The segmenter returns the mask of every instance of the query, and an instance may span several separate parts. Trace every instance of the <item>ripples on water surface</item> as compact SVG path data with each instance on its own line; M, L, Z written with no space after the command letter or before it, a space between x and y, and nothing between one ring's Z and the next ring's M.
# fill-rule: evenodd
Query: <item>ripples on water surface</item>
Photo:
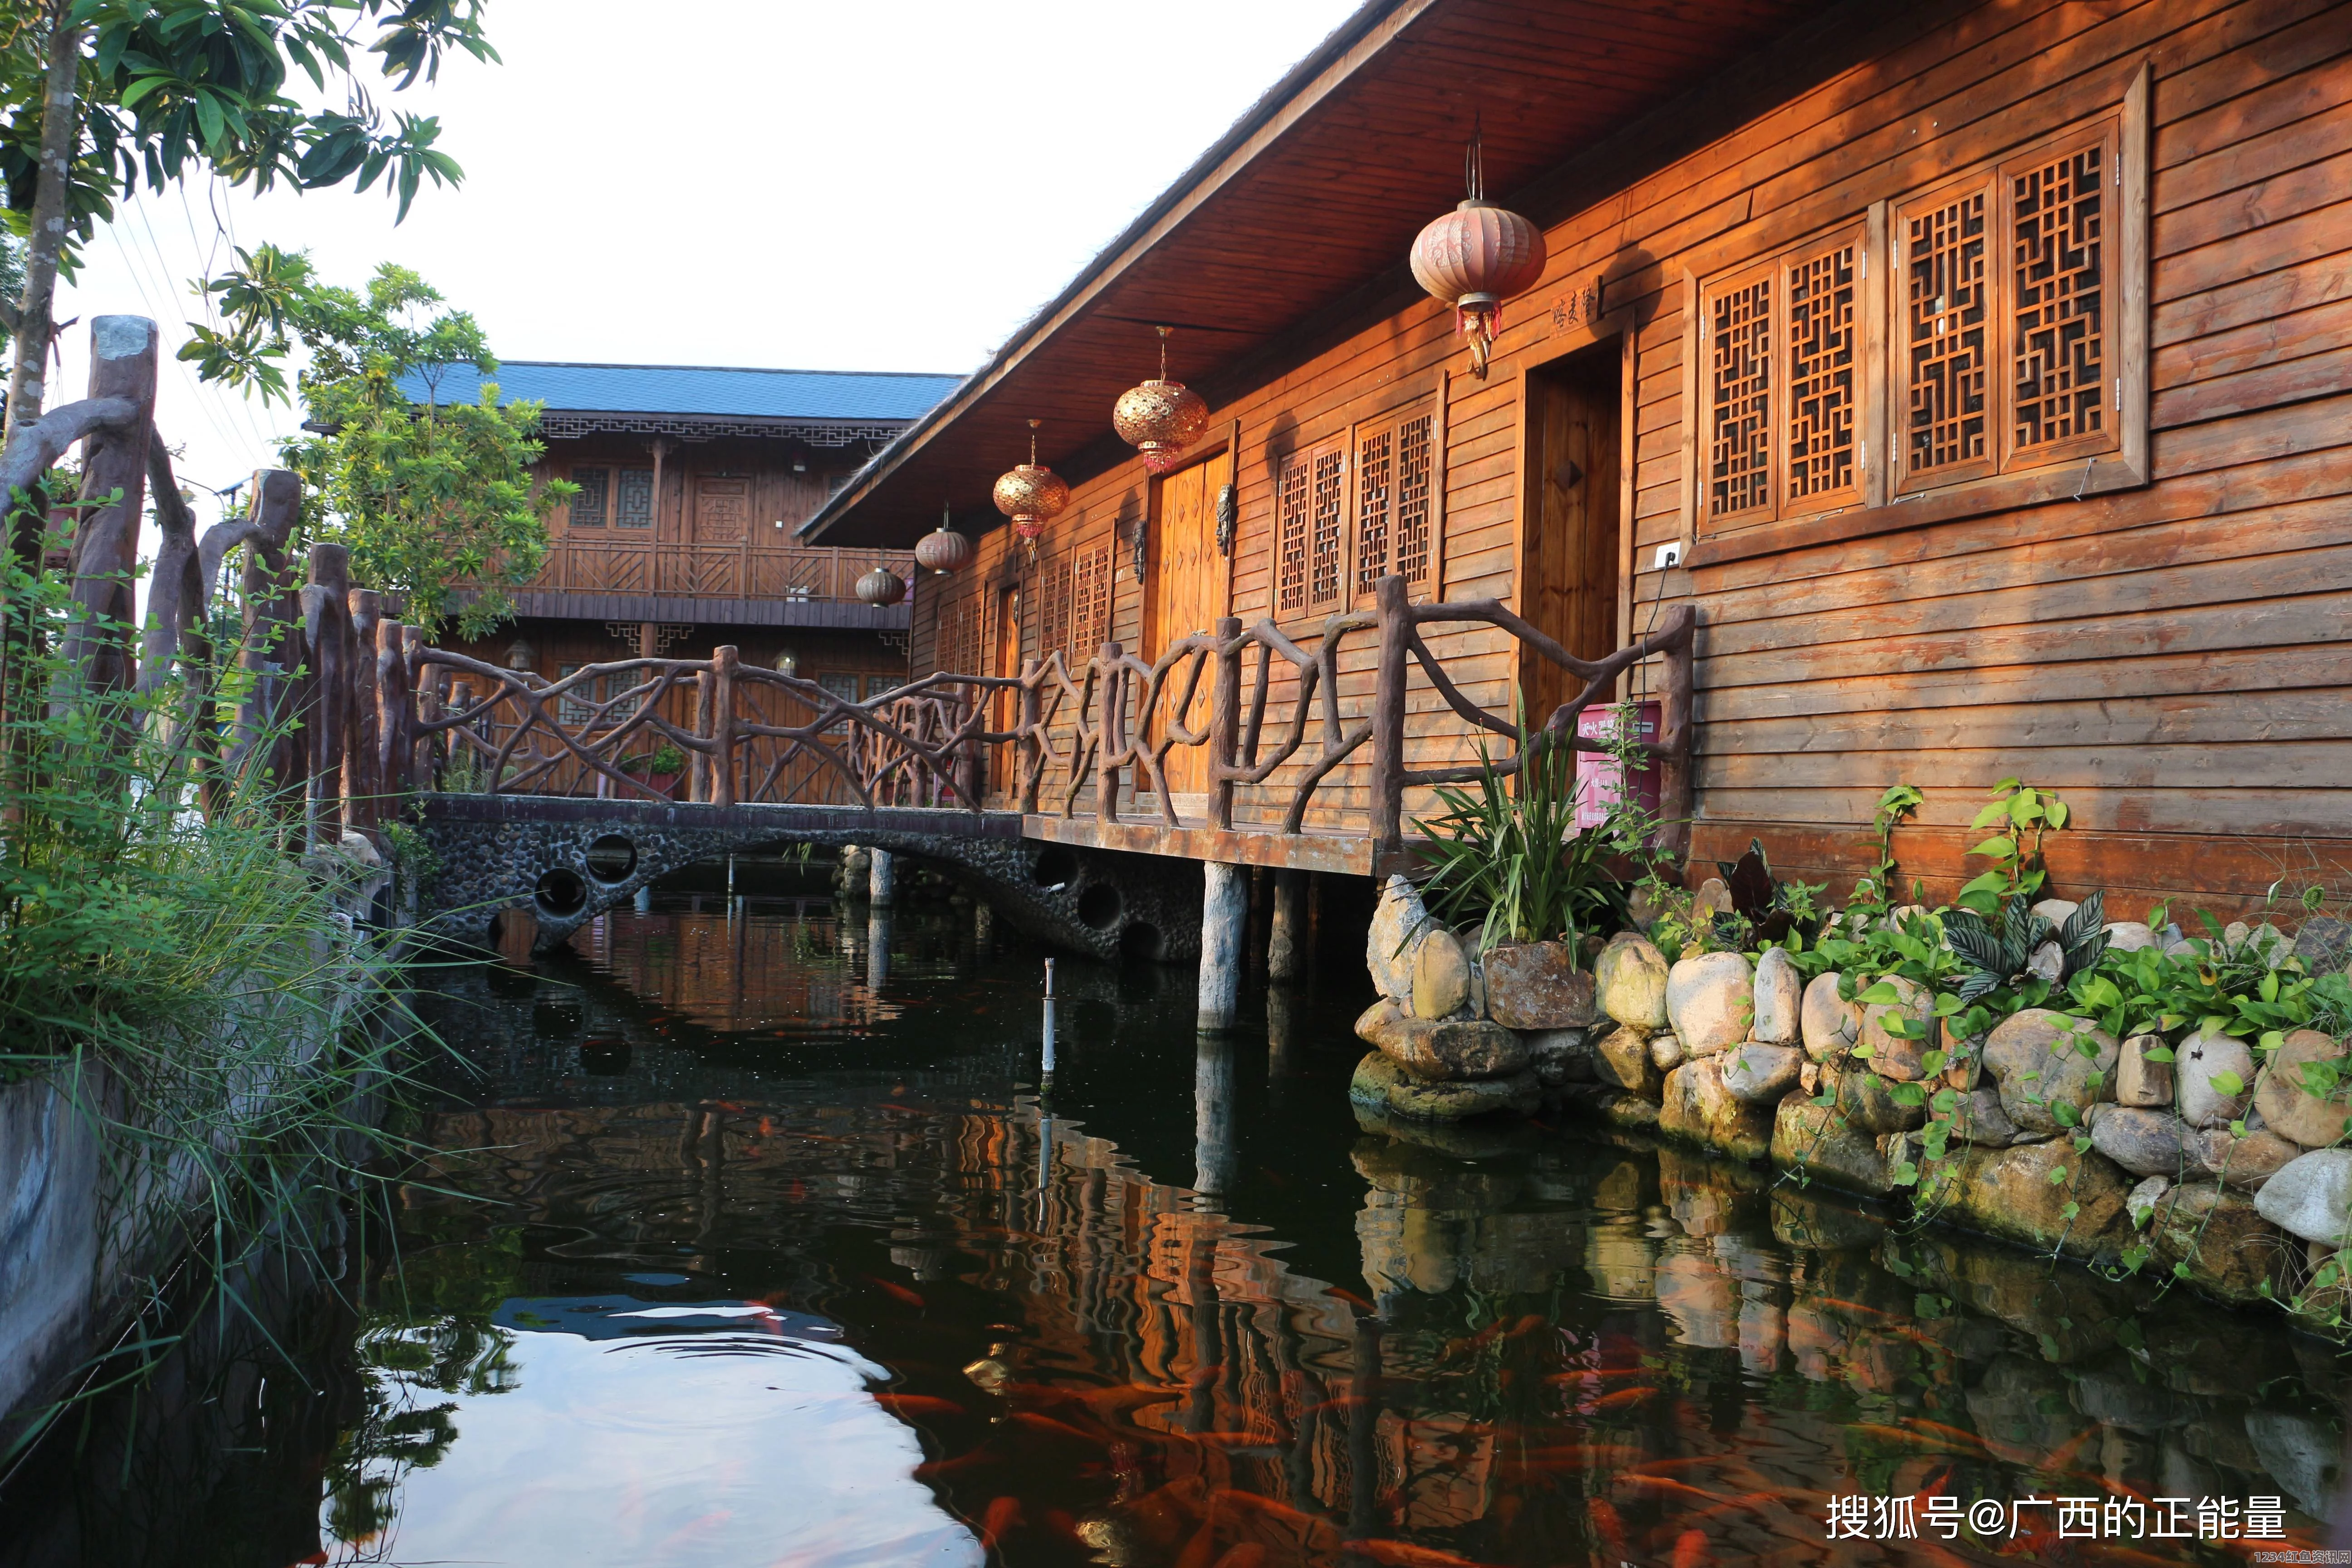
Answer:
M1906 1234L1748 1171L1575 1127L1406 1139L1357 1127L1343 1095L1362 973L1336 938L1315 982L1225 1045L1195 1045L1190 973L1060 963L1064 1053L1049 1115L1033 1094L1038 955L1008 939L979 942L966 910L838 921L823 900L677 899L600 922L573 960L460 978L443 1026L480 1077L446 1074L422 1135L445 1153L402 1193L398 1259L373 1272L370 1307L326 1358L334 1419L243 1433L263 1456L238 1482L284 1517L307 1485L320 1521L315 1556L248 1541L254 1510L221 1506L203 1552L150 1538L116 1562L680 1564L1097 1563L1202 1568L1300 1563L1491 1564L2242 1561L2248 1548L2058 1540L2047 1509L2013 1542L1824 1542L1829 1494L2284 1500L2291 1545L2315 1543L2336 1485L2341 1403L2336 1359L2277 1326L1937 1232Z

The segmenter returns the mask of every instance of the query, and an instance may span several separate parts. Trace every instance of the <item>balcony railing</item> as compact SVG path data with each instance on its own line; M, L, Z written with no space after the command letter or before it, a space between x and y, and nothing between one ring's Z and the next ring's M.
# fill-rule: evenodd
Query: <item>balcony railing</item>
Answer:
M562 537L552 542L541 570L525 588L526 592L582 593L738 599L822 601L854 599L856 580L879 563L901 578L913 573L913 557L909 551Z

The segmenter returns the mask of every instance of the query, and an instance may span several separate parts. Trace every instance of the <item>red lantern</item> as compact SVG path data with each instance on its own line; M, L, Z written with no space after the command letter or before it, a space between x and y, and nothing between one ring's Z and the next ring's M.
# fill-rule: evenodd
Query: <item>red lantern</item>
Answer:
M997 508L1012 520L1015 534L1031 546L1042 534L1045 525L1066 506L1070 496L1066 483L1035 460L1035 433L1042 422L1034 418L1028 421L1032 433L1031 460L1006 472L996 480L992 496Z
M1534 287L1540 279L1547 258L1543 233L1528 219L1484 200L1479 141L1474 136L1468 161L1469 195L1452 212L1428 224L1416 237L1410 257L1413 276L1429 293L1456 309L1457 328L1471 339L1474 375L1485 379L1504 300Z
M949 574L967 564L972 557L972 547L970 542L951 528L949 510L944 506L939 527L919 540L913 549L918 565L937 574Z
M1181 384L1168 379L1166 368L1166 341L1171 330L1164 325L1158 329L1161 341L1161 365L1160 377L1146 381L1122 395L1113 408L1113 425L1118 436L1141 452L1148 472L1157 475L1171 471L1178 464L1184 450L1199 439L1208 425L1209 410L1203 399Z

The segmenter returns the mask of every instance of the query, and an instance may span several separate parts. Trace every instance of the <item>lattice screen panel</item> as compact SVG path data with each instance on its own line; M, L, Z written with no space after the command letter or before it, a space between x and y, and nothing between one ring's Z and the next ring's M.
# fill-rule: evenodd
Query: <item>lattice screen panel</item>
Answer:
M650 529L654 522L654 476L651 468L625 468L619 470L615 522L621 528Z
M1306 608L1307 585L1309 464L1306 453L1290 455L1284 460L1278 479L1276 530L1277 613L1301 612Z
M606 524L609 508L611 483L611 468L604 467L575 466L571 469L570 478L579 491L569 506L569 526L572 528L603 528Z
M2013 444L2021 451L2101 433L2105 427L2107 367L2103 263L2109 155L2104 142L2077 150L2011 176L2012 238L2011 361Z
M1313 453L1308 503L1309 563L1309 599L1315 607L1336 603L1341 598L1346 510L1344 451L1326 448Z
M1854 487L1856 385L1856 246L1849 242L1791 262L1788 274L1789 330L1788 426L1784 495L1796 503Z
M1433 476L1433 415L1425 414L1403 422L1398 426L1394 514L1394 570L1413 587L1424 587L1429 584L1432 552L1432 487Z
M1914 473L1927 473L1979 461L1987 456L1988 416L1986 276L1988 191L1979 186L1908 216L1904 234L1906 423L1906 466Z
M1770 417L1772 276L1769 273L1747 284L1727 289L1714 297L1709 310L1708 401L1709 405L1708 502L1710 515L1722 516L1771 505Z
M1384 430L1364 437L1358 447L1356 551L1354 586L1359 591L1370 591L1389 570L1391 539L1390 510L1394 462L1394 433Z

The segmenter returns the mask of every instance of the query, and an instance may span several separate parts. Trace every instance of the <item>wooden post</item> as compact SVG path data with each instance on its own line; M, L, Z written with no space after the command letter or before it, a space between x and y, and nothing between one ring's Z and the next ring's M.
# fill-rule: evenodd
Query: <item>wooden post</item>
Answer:
M1679 869L1688 855L1693 815L1692 713L1695 680L1696 612L1689 630L1667 652L1658 744L1662 752L1660 806L1667 824L1664 845L1670 864Z
M288 685L284 673L300 662L300 636L292 613L294 595L287 544L299 509L299 479L289 469L257 471L250 487L249 512L257 531L247 543L241 576L245 629L239 661L246 685L235 721L229 766L232 776L250 784L264 769L273 773L272 790L287 788L289 757L278 733L286 710Z
M895 903L895 860L891 852L869 847L869 871L868 889L869 903L877 908L887 908Z
M715 745L711 757L711 790L709 798L714 805L731 806L736 804L737 790L735 739L735 709L739 649L735 645L721 645L714 649L710 676L712 696L709 711L709 734Z
M126 691L136 679L132 647L136 627L133 594L145 498L157 372L158 334L152 321L136 316L100 316L91 322L89 398L122 398L138 407L138 417L120 428L103 429L86 438L81 497L86 502L121 490L121 502L81 515L73 548L75 618L66 634L62 654L91 692Z
M692 689L691 710L688 732L699 739L708 739L712 704L714 676L710 670L703 670L696 675ZM695 749L688 757L688 801L706 804L711 797L709 789L710 759L705 752Z
M1022 678L1025 683L1018 694L1018 730L1022 738L1015 747L1019 809L1024 813L1037 813L1044 772L1045 745L1040 724L1042 706L1042 683L1036 682L1041 662L1031 658L1023 662Z
M1406 584L1401 576L1391 574L1381 578L1377 586L1379 647L1371 738L1370 831L1377 871L1381 857L1401 853L1404 756L1403 742L1406 695L1408 608Z
M397 621L383 620L378 622L374 653L377 752L374 773L385 802L376 816L379 822L398 805L413 786L413 755L414 710L406 664L402 649L404 626Z
M1307 872L1287 868L1276 872L1274 905L1268 944L1268 976L1275 982L1294 982L1303 977L1306 965L1306 905Z
M1102 678L1097 686L1097 816L1099 822L1116 821L1119 776L1110 759L1124 748L1122 715L1124 707L1119 699L1121 645L1108 641L1100 649Z
M1233 775L1236 763L1240 731L1241 620L1229 616L1216 621L1216 635L1219 641L1211 720L1211 784L1209 813L1212 826L1223 831L1233 828L1235 782Z
M1203 865L1204 881L1198 997L1197 1029L1207 1033L1232 1028L1237 1013L1240 986L1245 963L1248 898L1247 868L1209 861Z
M341 544L321 542L310 549L309 582L302 593L303 622L310 658L303 677L302 724L310 764L307 840L310 847L339 845L344 822L342 800L350 662L348 549Z
M374 590L352 589L347 598L350 647L344 778L347 821L358 828L373 828L380 821L383 789L379 737L378 652L381 610L379 595Z

